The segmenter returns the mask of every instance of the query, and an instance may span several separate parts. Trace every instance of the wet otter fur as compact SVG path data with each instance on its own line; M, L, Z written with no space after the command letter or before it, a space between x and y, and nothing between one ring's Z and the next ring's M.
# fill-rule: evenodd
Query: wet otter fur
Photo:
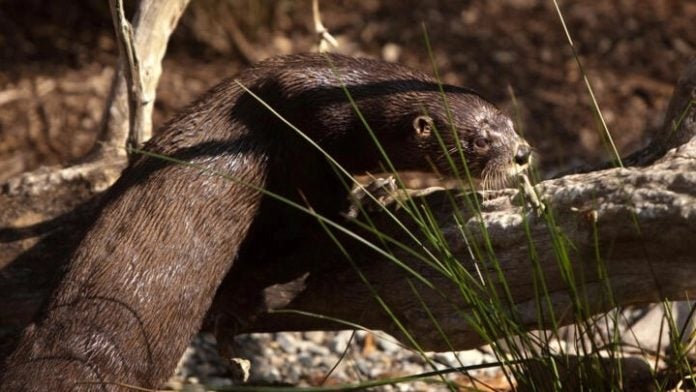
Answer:
M144 148L149 153L134 160L106 196L103 209L74 254L63 279L37 321L25 331L14 353L8 358L0 382L1 391L100 391L121 390L117 383L156 389L169 377L190 340L199 329L216 291L232 264L246 258L261 259L290 251L306 224L315 220L263 194L258 187L283 196L334 220L347 204L348 191L324 156L240 86L240 82L327 151L351 174L379 169L386 164L341 86L343 82L396 169L450 174L464 167L451 168L447 154L461 164L456 146L460 144L472 176L494 178L495 185L503 185L514 167L527 164L528 147L515 133L510 120L478 94L463 88L444 85L447 108L435 79L405 67L376 60L352 58L338 55L303 54L270 59L216 86L166 124ZM192 164L186 166L152 156L156 153ZM444 150L435 135L437 130L445 145ZM237 181L211 173L223 173Z

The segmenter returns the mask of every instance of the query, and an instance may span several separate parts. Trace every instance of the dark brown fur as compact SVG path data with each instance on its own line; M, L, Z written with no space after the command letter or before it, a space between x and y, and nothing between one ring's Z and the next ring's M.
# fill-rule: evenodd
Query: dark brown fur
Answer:
M218 85L168 123L146 147L149 152L166 155L199 166L190 167L147 156L136 159L110 191L102 211L73 256L66 274L40 319L25 332L17 348L7 362L0 384L0 391L119 390L112 382L155 388L170 376L184 349L199 328L220 283L236 258L263 259L266 251L272 256L292 248L293 241L302 236L302 214L241 183L199 169L218 172L311 206L316 211L334 220L346 204L346 189L324 157L241 88L232 78ZM330 59L397 169L452 173L445 154L460 162L454 137L460 140L472 174L477 177L510 165L521 140L514 133L510 121L492 105L470 90L444 85L456 135L452 132L438 84L430 77L404 67L379 61L331 55ZM271 59L239 75L237 79L325 149L352 174L378 169L384 162L341 87L326 56L308 54ZM444 151L433 135L417 133L413 121L425 111L432 119L431 125L441 134L448 151Z

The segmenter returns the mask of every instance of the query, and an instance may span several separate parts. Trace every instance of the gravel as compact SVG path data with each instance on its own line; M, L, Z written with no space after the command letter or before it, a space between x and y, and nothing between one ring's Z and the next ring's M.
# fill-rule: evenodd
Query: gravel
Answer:
M167 386L174 389L188 391L202 391L244 384L242 367L248 366L248 376L247 385L279 385L310 386L347 384L410 375L465 365L475 365L487 362L495 362L495 358L490 354L480 350L472 350L454 353L426 353L427 360L416 352L404 347L393 338L380 332L375 333L346 331L326 332L315 331L302 333L294 332L240 335L236 339L235 353L239 357L234 364L229 364L218 355L214 337L209 334L199 334L183 356L176 371ZM449 390L439 378L383 386L371 389L377 391L444 391ZM456 372L446 376L448 380L463 381L466 377ZM471 374L495 374L497 367L492 370L480 371Z

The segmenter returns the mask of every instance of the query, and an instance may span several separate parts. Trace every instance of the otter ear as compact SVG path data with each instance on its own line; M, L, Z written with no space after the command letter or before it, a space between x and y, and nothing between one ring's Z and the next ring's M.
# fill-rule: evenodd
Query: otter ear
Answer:
M433 122L432 118L426 115L420 115L415 118L413 122L413 126L417 136L424 138L428 137L431 135L433 128Z

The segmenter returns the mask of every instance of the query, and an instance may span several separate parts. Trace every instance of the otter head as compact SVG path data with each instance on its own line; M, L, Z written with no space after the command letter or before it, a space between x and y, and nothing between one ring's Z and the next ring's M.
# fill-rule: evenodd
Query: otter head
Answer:
M471 177L477 180L483 189L497 189L516 185L516 176L529 169L532 157L530 145L515 132L512 121L492 104L474 93L447 93L447 107L442 102L442 97L426 106L425 114L418 114L413 116L412 124L414 137L418 140L418 145L422 153L438 173L448 178L457 177L466 180L467 170Z

